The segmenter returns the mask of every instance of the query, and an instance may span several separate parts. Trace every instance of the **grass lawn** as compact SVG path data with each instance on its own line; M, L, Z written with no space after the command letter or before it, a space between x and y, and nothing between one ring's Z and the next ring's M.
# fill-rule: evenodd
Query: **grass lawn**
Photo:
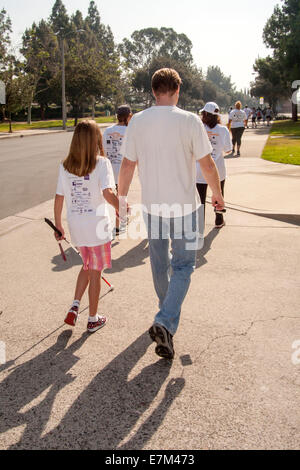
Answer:
M278 121L273 124L270 134L270 136L264 149L262 156L263 159L279 163L300 165L300 122L286 121ZM283 137L276 137L277 136L285 136Z
M271 130L270 135L285 135L300 136L300 121L296 122L294 122L290 120L286 121L276 121L272 126Z
M30 125L23 123L13 123L12 127L13 131L30 130L38 129L51 128L62 127L62 120L50 120L48 121L40 121L34 122ZM100 117L95 119L97 123L114 123L115 119L114 115L109 117ZM9 132L9 123L0 123L0 132ZM71 127L74 126L74 119L69 119L67 122L67 127Z

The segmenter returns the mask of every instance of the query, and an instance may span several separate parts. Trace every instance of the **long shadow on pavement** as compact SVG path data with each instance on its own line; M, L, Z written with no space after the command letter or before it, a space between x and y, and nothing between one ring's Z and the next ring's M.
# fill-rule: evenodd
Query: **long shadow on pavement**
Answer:
M66 271L70 269L74 266L78 266L82 265L82 260L80 256L71 248L70 248L65 251L65 254L67 259L66 263L63 259L60 253L52 258L51 262L54 266L51 271L57 272Z
M9 448L14 449L116 449L129 434L140 418L150 406L170 373L172 362L161 360L146 367L129 381L128 376L147 350L151 342L148 333L144 333L107 365L92 381L74 402L58 426L43 437L41 436L51 416L51 412L57 393L76 379L67 373L79 359L74 354L83 344L87 338L86 334L69 347L65 349L70 333L66 330L60 336L56 345L14 370L0 385L2 402L7 404L2 408L0 432L4 432L22 424L26 425L22 438L17 444ZM123 448L142 449L161 424L170 406L186 384L183 378L171 379L166 388L165 394L160 403L143 425L135 432L129 441ZM21 409L50 388L42 402L21 414ZM101 368L101 358L97 359Z
M22 442L27 443L28 449L30 441L34 444L41 434L50 417L53 404L57 393L67 385L75 380L68 372L76 363L79 359L75 354L76 350L80 349L88 337L88 332L84 333L81 338L76 341L68 348L66 346L72 334L71 330L66 330L59 335L55 344L37 356L23 364L14 368L10 374L0 383L0 392L1 402L0 413L1 417L0 422L0 433L4 433L11 429L22 425L26 426L23 437L16 448L23 448ZM39 399L40 395L47 391L45 398L37 405L30 407L32 402ZM29 410L21 410L25 407L29 407Z
M122 271L126 269L133 268L142 265L146 264L145 261L149 256L148 241L147 239L143 239L141 243L133 248L117 259L113 259L112 264L112 269L104 271L108 274L117 273Z
M200 268L206 264L207 264L207 261L205 257L212 247L212 244L215 239L219 234L221 230L213 228L205 238L204 243L204 245L203 249L198 251L197 254L196 265L196 269Z

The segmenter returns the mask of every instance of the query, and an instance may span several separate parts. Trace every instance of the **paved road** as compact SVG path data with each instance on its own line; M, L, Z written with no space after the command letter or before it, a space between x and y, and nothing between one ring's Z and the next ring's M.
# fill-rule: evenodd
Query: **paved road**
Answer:
M0 206L0 219L17 213L48 200L52 198L54 193L59 162L66 156L73 134L70 132L58 134L9 139L0 141L0 184L2 192Z
M300 357L292 346L299 340L299 199L300 167L267 162L258 157L267 136L252 130L245 135L242 158L227 159L228 176L225 192L227 206L226 227L220 231L214 230L214 212L207 206L207 223L204 249L198 253L196 271L182 311L180 327L175 337L176 358L172 364L158 358L146 332L157 310L146 239L116 240L113 244L113 268L105 273L115 287L114 293L108 294L105 285L99 311L109 316L108 326L91 337L85 333L88 301L86 295L83 300L81 317L75 329L63 325L63 319L71 301L80 260L65 244L68 261L64 264L53 236L41 218L53 216L53 201L28 211L19 218L9 217L6 224L18 222L23 224L1 235L0 294L0 341L5 342L7 363L0 367L1 418L0 423L0 449L120 449L124 450L183 449L299 449L300 363L291 359ZM139 184L136 175L129 196L130 203L140 201Z
M67 154L73 134L73 132L59 133L37 136L0 140L0 183L2 191L0 205L0 220L23 211L48 200L52 198L55 191L57 178L58 164ZM257 156L257 151L260 152L262 148L257 149L258 139L258 135L262 133L262 138L267 130L258 130L253 132L246 134L245 139L249 138L253 140L253 156ZM266 140L261 139L262 147Z

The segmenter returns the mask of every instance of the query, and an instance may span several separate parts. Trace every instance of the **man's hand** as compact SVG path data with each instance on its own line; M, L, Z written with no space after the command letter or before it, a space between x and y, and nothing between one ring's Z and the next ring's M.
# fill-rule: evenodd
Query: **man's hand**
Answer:
M212 198L212 202L213 208L214 206L217 211L221 211L225 209L225 203L222 195L220 194L216 196L213 193Z
M127 217L129 213L130 215L130 207L126 196L119 196L119 218L122 224L123 223L127 223Z

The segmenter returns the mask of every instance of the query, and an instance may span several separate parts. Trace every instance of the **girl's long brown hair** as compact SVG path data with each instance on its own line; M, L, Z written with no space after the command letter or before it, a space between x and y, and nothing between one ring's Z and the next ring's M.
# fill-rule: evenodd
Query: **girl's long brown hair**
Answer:
M64 168L70 173L80 177L86 176L92 172L95 169L98 155L104 156L104 152L101 132L95 121L91 120L84 120L77 125L74 134L71 144L69 154L63 163Z
M204 111L202 113L202 119L203 123L207 125L210 129L213 129L216 125L221 123L221 119L219 115L215 115Z

